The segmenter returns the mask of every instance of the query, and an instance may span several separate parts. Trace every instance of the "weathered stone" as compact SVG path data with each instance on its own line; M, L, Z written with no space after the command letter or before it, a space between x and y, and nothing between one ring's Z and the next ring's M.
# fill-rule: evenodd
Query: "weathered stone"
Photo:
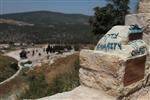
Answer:
M141 41L143 30L136 25L131 25L133 26L115 26L109 31L104 35L105 36L101 38L95 48L95 51L104 51L104 53L118 54L120 54L116 56L128 57L131 57L141 55L146 55L147 53L146 44L142 39Z
M105 53L101 52L96 52L95 50L95 52L91 50L82 50L80 53L80 64L83 68L90 69L101 72L107 71L104 73L108 73L112 75L116 76L117 73L116 73L119 66L118 66L121 62L121 60L118 56L114 55L109 54L111 55L109 55Z
M146 44L142 39L142 34L143 30L136 25L131 25L133 26L115 26L100 40L95 48L95 50L82 50L80 53L80 63L81 67L79 77L80 75L80 81L82 85L88 86L93 88L102 89L107 93L113 96L117 96L117 97L126 95L130 93L135 91L150 82L146 82L149 74L149 67L147 67L147 63L146 61L148 53L148 49ZM113 48L113 43L115 44ZM118 47L117 49L117 45L118 43ZM107 44L112 44L110 45Z
M150 13L150 1L148 0L141 0L139 4L139 13Z
M80 72L79 77L80 75L80 82L82 85L87 86L89 87L98 89L103 90L107 93L113 96L117 96L119 94L117 90L116 92L116 89L118 84L117 79L116 79L112 76L106 74L105 72L101 73L96 71L84 69L85 68L81 68L79 72Z
M150 13L141 13L137 14L131 14L126 16L125 23L127 25L138 24L139 26L144 28L143 40L148 44L150 45Z
M150 45L150 0L140 0L139 7L139 12L141 13L135 14L131 14L126 16L125 23L127 25L137 24L142 27L144 28L144 32L143 39L146 43Z
M80 54L80 63L81 67L79 77L80 75L80 81L82 85L88 86L93 88L102 89L107 93L113 96L117 96L126 95L129 93L134 91L141 87L145 82L147 76L145 72L145 66L146 56L143 56L135 58L125 58L121 56L118 56L115 54L106 53L98 51L98 52L90 50L82 50Z

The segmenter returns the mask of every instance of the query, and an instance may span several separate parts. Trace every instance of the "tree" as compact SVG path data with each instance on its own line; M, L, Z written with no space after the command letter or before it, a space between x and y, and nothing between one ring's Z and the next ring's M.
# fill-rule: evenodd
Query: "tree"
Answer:
M116 25L120 25L124 24L125 16L125 15L129 13L128 9L129 11L128 3L129 5L129 0L107 0L108 4L104 7L95 7L94 10L95 11L94 16L89 19L89 22L92 27L92 31L95 35L99 35L101 36L105 34L112 26Z

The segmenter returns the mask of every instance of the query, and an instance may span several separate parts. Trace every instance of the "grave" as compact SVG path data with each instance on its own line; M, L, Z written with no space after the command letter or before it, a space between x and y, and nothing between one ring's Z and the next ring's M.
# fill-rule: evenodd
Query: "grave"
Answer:
M148 55L148 51L147 44L142 40L142 36L143 30L137 25L132 25L130 26L115 26L102 37L99 41L95 48L95 50L82 50L80 53L80 62L81 68L79 72L80 82L82 85L87 86L93 88L100 89L112 96L119 97L127 95L135 91L148 84L150 84L148 80L148 77L150 73L149 70L150 69L147 60Z

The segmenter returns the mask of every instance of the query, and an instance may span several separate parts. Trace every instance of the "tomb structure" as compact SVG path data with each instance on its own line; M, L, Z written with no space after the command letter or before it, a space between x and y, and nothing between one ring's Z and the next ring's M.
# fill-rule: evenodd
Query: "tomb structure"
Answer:
M148 78L150 74L149 70L150 66L147 60L148 58L148 53L149 55L147 44L142 40L143 34L143 29L141 28L137 25L133 25L129 26L115 26L102 37L99 41L95 48L95 50L82 50L80 53L80 62L81 68L79 72L80 82L82 85L102 90L108 94L115 97L121 97L129 94L136 91L137 90L144 86L146 86L150 83L148 80Z

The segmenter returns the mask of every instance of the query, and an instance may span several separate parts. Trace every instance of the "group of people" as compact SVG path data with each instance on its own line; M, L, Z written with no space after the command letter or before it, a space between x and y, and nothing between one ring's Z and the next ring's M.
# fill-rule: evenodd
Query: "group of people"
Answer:
M25 59L27 58L27 54L31 53L30 51L26 51L24 48L20 53L20 58ZM41 55L41 53L38 53L38 50L32 50L32 55L33 57L37 52L40 57Z
M66 52L64 51L69 51L73 49L71 46L67 45L58 45L52 46L54 45L48 45L47 49L46 47L46 52L47 54L56 52L61 53Z
M45 49L44 47L42 52L38 50L39 49L34 49L31 51L27 51L23 49L20 53L20 58L25 59L27 58L27 54L31 53L32 56L34 56L38 54L38 56L41 56L43 51L44 54L45 52L48 56L48 54L57 52L59 54L63 54L61 53L69 51L73 49L70 45L48 45Z

